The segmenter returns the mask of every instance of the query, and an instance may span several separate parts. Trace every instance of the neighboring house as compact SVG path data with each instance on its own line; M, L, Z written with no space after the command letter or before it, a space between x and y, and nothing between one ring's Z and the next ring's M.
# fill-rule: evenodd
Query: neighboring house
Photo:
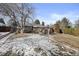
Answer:
M45 33L43 32L49 28L46 26L44 26L36 24L28 23L28 21L25 25L24 32L35 33Z
M45 26L40 25L36 24L33 24L33 32L35 33L39 33L44 32L45 28L46 29L48 28Z
M54 32L53 28L49 26L45 26L38 24L34 24L27 22L26 23L24 28L24 32L27 33L27 32L30 33L40 33L47 34L48 32L48 28L50 31L49 32L50 34ZM11 26L6 26L6 24L1 22L0 23L0 32L8 32L12 31L11 28Z
M0 26L6 26L6 25L0 22Z
M4 21L3 18L0 18L0 26L6 26Z
M5 26L7 25L1 21L0 24L0 32L9 32L11 28L9 26Z
M6 26L0 26L0 32L10 32L11 28L12 27Z
M33 25L30 23L26 22L24 30L24 32L33 32Z
M48 34L49 31L49 34L52 34L54 31L52 27L48 26L46 26L34 24L33 27L33 32L35 33L39 33Z

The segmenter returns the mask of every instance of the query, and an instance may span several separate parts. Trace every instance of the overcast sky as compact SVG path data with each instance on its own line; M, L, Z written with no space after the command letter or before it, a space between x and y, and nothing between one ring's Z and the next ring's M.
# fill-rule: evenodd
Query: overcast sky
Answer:
M73 24L75 20L79 19L79 4L78 3L74 4L75 3L68 3L70 4L66 3L60 4L62 3L58 4L60 3L48 3L50 4L46 3L39 3L41 4L36 3L38 4L33 4L33 5L35 8L36 13L34 14L36 14L36 18L40 20L41 21L43 21L47 24L49 24L53 23L54 24L57 20L61 20L63 17L67 17Z

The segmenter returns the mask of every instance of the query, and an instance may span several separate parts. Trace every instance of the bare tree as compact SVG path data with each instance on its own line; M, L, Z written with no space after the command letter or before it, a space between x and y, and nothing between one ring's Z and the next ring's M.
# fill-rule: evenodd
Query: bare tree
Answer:
M55 25L54 23L54 26L55 32L59 33L60 25L58 22L58 20Z
M68 28L70 26L71 22L65 17L64 17L61 22L61 23L62 28Z
M31 4L27 4L23 3L25 4L20 3L18 4L14 3L16 4L12 3L14 4L10 4L4 3L6 4L1 3L0 6L0 12L2 15L10 17L13 22L11 23L18 23L17 27L18 26L19 26L21 30L21 32L23 32L24 28L27 18L34 20L32 18L33 14L34 10L33 12L33 6L32 8Z
M56 31L60 31L62 30L64 32L65 29L67 28L71 28L71 23L65 16L61 21L59 20L56 22L55 27ZM60 29L61 29L61 30L60 30Z
M14 10L12 6L16 4L10 4L4 3L6 4L0 3L0 14L5 15L3 16L8 16L13 22L13 24L16 23L16 16ZM12 30L16 29L16 26L15 26L11 28L14 29Z
M76 20L75 23L75 27L78 28L79 28L79 20Z
M26 21L28 18L32 20L33 21L32 17L33 19L32 15L33 17L34 8L29 4L18 4L17 9L18 7L18 11L17 12L19 13L21 21L21 34L24 30L24 28Z

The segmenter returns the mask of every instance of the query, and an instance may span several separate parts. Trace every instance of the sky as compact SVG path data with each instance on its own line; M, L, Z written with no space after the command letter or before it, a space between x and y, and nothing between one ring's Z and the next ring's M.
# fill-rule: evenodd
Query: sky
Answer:
M31 5L33 5L34 6L35 10L35 19L39 19L42 23L43 20L46 24L54 24L57 20L61 20L63 17L67 17L72 23L76 22L74 21L79 19L79 4L77 3L36 3Z
M43 21L44 21L46 25L53 24L58 20L62 20L63 17L65 17L69 19L74 25L75 21L79 19L79 3L32 3L32 5L35 9L34 8L35 12L34 14L35 18L35 19L39 19L41 23ZM7 24L8 19L7 21L8 18L7 17L3 17ZM0 17L1 17L1 16L0 15Z

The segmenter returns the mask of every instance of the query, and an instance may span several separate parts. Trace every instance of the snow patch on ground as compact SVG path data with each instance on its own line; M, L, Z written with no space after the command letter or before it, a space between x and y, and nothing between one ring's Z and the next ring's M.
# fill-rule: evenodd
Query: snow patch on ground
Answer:
M0 32L0 36L10 33L8 32Z
M0 55L4 55L8 56L6 55L12 56L10 55L14 56L12 55L17 56L51 56L54 55L52 56L56 55L54 56L59 55L75 55L75 53L73 53L73 54L66 51L61 51L57 45L57 43L53 42L50 40L49 40L48 36L44 36L37 34L31 34L29 35L24 37L16 38L12 38L12 37L7 39L5 43L2 45L1 44L0 51Z

